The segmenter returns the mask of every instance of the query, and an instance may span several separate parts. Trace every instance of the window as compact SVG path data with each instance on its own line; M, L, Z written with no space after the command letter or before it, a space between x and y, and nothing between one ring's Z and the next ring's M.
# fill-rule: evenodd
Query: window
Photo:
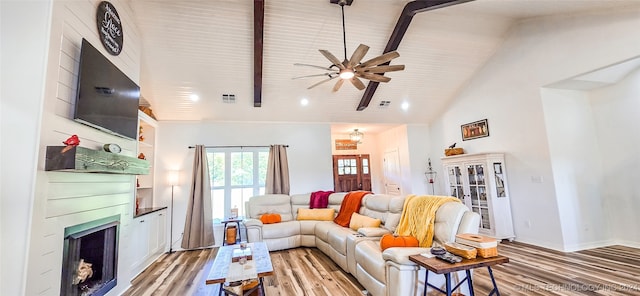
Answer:
M268 148L207 148L207 156L211 182L213 219L222 219L230 216L230 208L237 207L239 216L245 216L244 204L252 196L264 194L265 190L266 173L268 160Z

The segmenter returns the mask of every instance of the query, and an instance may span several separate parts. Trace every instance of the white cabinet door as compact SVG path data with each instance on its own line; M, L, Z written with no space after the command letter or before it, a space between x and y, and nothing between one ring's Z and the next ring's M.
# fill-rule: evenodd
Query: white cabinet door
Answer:
M159 212L158 217L158 236L157 236L159 252L163 253L165 250L167 239L166 235L167 233L166 229L167 219L167 215L166 210L164 210Z
M143 216L133 220L130 245L132 257L132 263L131 268L137 272L141 271L149 255L149 225L147 216Z
M487 187L488 186L485 179L485 164L477 162L469 162L464 165L466 177L464 178L466 182L465 186L469 189L465 191L468 192L465 198L468 202L472 211L479 213L481 218L480 225L480 230L490 231L491 233L493 224L491 220L487 195L488 192Z
M464 185L461 166L458 164L453 164L449 165L445 165L444 168L447 173L447 179L446 177L447 187L447 193L451 196L455 197L461 200L468 206L470 206L465 198L467 194Z
M159 213L155 212L148 215L149 217L149 222L148 245L148 252L150 256L154 254L158 253L159 249L158 238L158 230L159 226L158 223Z

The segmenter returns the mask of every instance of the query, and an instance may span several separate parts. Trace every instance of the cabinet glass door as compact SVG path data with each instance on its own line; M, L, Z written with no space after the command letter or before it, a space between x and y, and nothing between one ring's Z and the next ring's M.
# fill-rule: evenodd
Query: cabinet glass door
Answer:
M483 164L471 164L467 166L467 171L469 183L469 190L470 192L469 197L471 201L471 205L472 211L480 214L481 218L481 223L480 227L483 229L491 229L487 198L487 186L485 180L485 169Z
M461 168L458 166L452 166L448 168L448 179L449 189L450 195L459 199L464 203L464 193L462 181L462 177Z
M506 197L506 191L504 182L504 178L503 165L501 162L494 162L493 165L494 169L495 179L496 194L498 198L501 198Z

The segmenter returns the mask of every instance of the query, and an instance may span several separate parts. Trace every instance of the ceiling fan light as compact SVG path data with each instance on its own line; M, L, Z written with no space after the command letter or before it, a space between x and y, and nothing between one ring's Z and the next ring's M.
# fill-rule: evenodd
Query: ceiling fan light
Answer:
M355 75L354 71L350 69L344 69L342 70L341 70L339 75L341 79L350 79L354 77Z

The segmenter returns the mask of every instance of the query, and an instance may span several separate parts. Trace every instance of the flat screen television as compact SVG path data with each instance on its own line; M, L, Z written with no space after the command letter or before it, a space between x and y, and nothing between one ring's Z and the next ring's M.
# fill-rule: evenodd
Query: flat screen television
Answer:
M140 90L138 85L130 79L85 39L82 39L76 99L74 114L74 120L109 133L122 137L132 139L137 139L138 113Z

